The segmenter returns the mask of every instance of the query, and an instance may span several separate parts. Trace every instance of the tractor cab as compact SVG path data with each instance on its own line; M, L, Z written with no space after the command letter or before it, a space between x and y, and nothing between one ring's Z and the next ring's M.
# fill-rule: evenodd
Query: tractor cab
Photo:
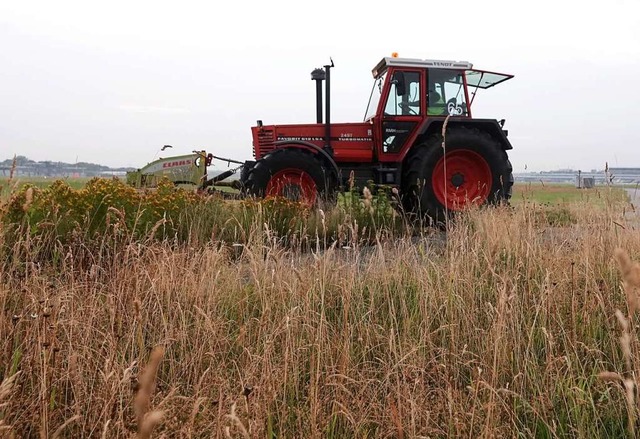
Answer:
M428 116L445 117L449 115L460 117L471 117L471 107L478 88L486 89L512 78L512 75L473 69L471 62L461 61L427 60L392 57L384 57L373 70L374 83L364 121L371 121L376 116L387 117L410 116Z
M376 138L381 140L376 144L377 156L381 162L391 162L403 160L411 147L428 126L449 116L461 122L472 117L471 107L478 88L488 88L512 78L513 75L497 73L474 69L469 61L426 60L409 58L385 57L373 68L374 83L364 121L373 125Z

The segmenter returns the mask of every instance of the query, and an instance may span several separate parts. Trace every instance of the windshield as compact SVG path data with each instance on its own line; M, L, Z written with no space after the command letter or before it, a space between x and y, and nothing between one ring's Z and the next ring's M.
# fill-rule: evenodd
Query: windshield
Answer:
M468 107L464 87L463 72L458 70L440 69L430 69L428 79L428 105L427 114L434 116L444 116L448 115L457 116L468 116Z
M375 116L380 99L386 77L386 73L375 80L371 93L368 106L365 114L364 121L368 121L374 116Z

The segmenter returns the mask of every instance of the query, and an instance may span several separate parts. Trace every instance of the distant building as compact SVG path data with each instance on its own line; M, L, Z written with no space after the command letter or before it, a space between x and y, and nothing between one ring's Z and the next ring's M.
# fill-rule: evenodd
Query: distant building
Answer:
M103 171L99 173L99 176L104 177L114 176L117 177L125 177L127 172L125 171L110 170L108 171Z
M532 181L538 181L554 183L575 183L579 173L581 179L593 179L594 184L605 184L608 179L611 183L618 184L640 184L640 168L624 167L626 168L617 167L615 168L609 168L607 173L605 170L591 170L588 172L584 172L577 170L566 169L550 171L533 172L525 173L514 173L515 180L523 182Z
M636 184L640 183L640 168L620 167L612 167L614 168L609 168L608 172L613 183L626 184Z

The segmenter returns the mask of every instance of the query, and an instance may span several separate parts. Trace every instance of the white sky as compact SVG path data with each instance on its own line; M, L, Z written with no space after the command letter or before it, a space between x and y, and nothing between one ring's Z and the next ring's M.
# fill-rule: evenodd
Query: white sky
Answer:
M21 154L36 160L87 161L114 166L141 166L155 158L162 144L174 144L173 155L202 148L217 155L240 159L251 159L251 126L260 118L266 124L315 122L315 88L309 73L332 58L337 66L332 71L332 122L359 122L363 118L373 81L370 71L381 58L397 51L402 57L469 60L478 68L513 73L515 78L492 89L479 91L473 108L475 117L505 118L514 148L510 155L516 171L571 167L586 170L611 166L640 166L640 108L640 93L636 79L640 72L640 0L576 1L433 1L421 0L368 2L344 1L231 1L227 2L161 1L1 1L0 9L0 160Z

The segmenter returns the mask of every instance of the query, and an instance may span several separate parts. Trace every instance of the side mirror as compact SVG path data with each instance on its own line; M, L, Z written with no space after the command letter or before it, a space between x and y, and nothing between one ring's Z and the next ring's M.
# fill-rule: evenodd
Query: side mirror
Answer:
M403 72L395 72L394 74L393 81L396 85L396 94L399 96L404 96L406 93L406 84L405 77Z

